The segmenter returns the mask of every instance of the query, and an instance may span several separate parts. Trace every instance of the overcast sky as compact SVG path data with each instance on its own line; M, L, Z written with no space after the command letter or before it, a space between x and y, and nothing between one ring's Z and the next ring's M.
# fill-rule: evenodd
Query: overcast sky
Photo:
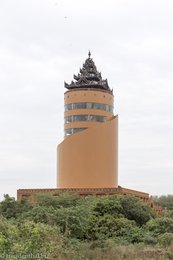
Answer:
M110 88L114 88L115 102L115 114L119 113L119 185L147 192L153 195L173 194L173 52L173 0L143 0L89 0L85 1L73 0L0 0L0 199L7 193L16 197L16 190L20 188L56 188L56 146L63 140L64 80L69 83L72 79L74 73L78 73L90 50L98 70L102 72L103 79L107 78Z

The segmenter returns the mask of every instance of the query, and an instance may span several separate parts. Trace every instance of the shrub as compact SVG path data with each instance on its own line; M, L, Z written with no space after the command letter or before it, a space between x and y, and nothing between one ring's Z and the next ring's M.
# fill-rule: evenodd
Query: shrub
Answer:
M123 209L122 214L123 212L124 217L130 219L128 220L133 220L140 226L141 226L147 223L151 218L152 217L154 217L154 213L153 212L146 203L143 202L139 199L133 196L120 196L120 199L121 205Z
M149 231L153 233L154 236L156 236L160 234L164 234L165 232L172 233L173 231L173 219L164 217L160 218L158 218L150 220L146 225L146 227Z
M165 234L161 234L158 238L159 245L160 244L163 246L168 246L172 244L173 244L173 233L163 233Z

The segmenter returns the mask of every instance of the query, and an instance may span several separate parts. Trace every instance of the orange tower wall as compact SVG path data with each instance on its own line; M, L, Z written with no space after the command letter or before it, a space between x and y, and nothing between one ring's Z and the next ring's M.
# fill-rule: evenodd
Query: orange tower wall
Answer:
M86 128L84 131L78 132L66 137L62 143L58 145L57 152L57 188L101 188L110 187L108 188L118 187L118 116L114 116L113 112L96 109L88 109L74 109L69 111L65 111L64 116L88 114L89 115L101 115L105 116L105 122L84 121L72 122L64 125L64 129L73 128ZM113 95L109 92L101 90L86 89L84 90L73 90L65 92L65 105L68 104L82 102L92 102L102 104L107 104L113 106Z

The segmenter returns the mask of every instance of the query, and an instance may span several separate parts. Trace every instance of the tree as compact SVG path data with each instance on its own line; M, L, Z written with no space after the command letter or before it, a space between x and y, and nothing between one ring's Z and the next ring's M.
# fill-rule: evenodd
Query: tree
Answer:
M81 205L79 206L67 208L61 208L56 210L56 223L60 228L61 231L65 236L73 238L82 239L86 238L86 234L88 227L88 223L89 219L90 211L86 206Z
M154 197L154 201L160 206L167 209L168 210L173 210L173 195L166 195L168 196L163 195L159 197L155 196L157 197Z
M39 255L38 259L45 259L47 256L47 259L56 259L56 256L61 253L64 246L64 241L62 236L59 231L58 227L54 226L47 225L42 223L35 223L32 221L24 221L26 222L22 222L18 223L17 228L18 234L17 239L14 244L12 250L11 248L11 252L18 254L22 253L23 255L27 255L31 254L37 256L35 255ZM28 259L30 259L29 256Z
M172 218L173 220L173 210L166 210L165 215L165 217Z
M103 214L108 214L116 216L122 216L121 211L122 213L122 209L123 210L119 200L117 196L103 196L105 197L98 198L95 207L93 208L94 214L101 216L105 215Z
M15 198L11 197L7 194L5 196L4 194L4 199L0 204L0 214L5 217L8 218L13 218L11 217L15 218L17 213L17 201L16 203Z
M129 234L135 226L135 222L122 217L121 218L117 218L111 215L107 214L103 215L105 216L97 216L99 217L93 216L90 219L90 220L88 232L88 237L93 240L113 238L115 239L120 238L118 239L122 238L127 239L129 235Z
M13 224L11 220L8 220L2 216L0 216L0 253L3 254L7 254L13 251L12 250L13 245L16 241L18 237L17 230L17 228L14 223Z
M56 195L52 194L38 194L36 200L37 204L41 206L49 207L51 206L55 208L59 208L64 207L64 208L76 206L78 201L81 199L78 195L73 193L74 194L67 193L69 192L63 192L65 193L60 193Z
M163 218L158 218L152 219L146 224L146 228L156 236L160 234L169 233L173 233L173 219L165 217L161 217Z
M48 207L42 206L34 206L30 211L24 212L24 213L20 215L20 219L25 220L27 219L28 220L32 221L36 223L43 223L51 225L55 225L56 221L55 220L55 210L52 206Z
M14 197L10 197L7 193L5 196L4 194L4 199L0 204L0 214L3 216L8 219L13 218L17 218L21 213L29 211L32 207L31 205L26 198L25 200L24 198L19 201L16 201Z
M123 210L122 211L122 215L123 213L124 217L130 220L134 220L139 226L141 226L147 223L151 218L155 216L155 214L152 210L147 204L143 202L139 199L133 196L120 196L120 202Z

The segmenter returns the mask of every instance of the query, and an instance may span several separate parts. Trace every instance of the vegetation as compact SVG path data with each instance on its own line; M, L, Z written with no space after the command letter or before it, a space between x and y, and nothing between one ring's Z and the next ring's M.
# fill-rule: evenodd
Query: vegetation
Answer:
M154 200L162 206L168 207L164 217L159 217L147 204L132 196L104 196L98 197L90 196L82 198L73 194L62 193L58 196L48 195L38 195L34 207L25 199L18 201L8 195L4 195L4 200L0 202L0 259L28 259L73 260L91 259L95 260L106 259L173 259L173 196L163 196L159 198L155 197Z
M154 201L160 206L167 209L168 210L173 210L173 195L166 195L168 196L163 195L159 197L156 196L154 197Z

